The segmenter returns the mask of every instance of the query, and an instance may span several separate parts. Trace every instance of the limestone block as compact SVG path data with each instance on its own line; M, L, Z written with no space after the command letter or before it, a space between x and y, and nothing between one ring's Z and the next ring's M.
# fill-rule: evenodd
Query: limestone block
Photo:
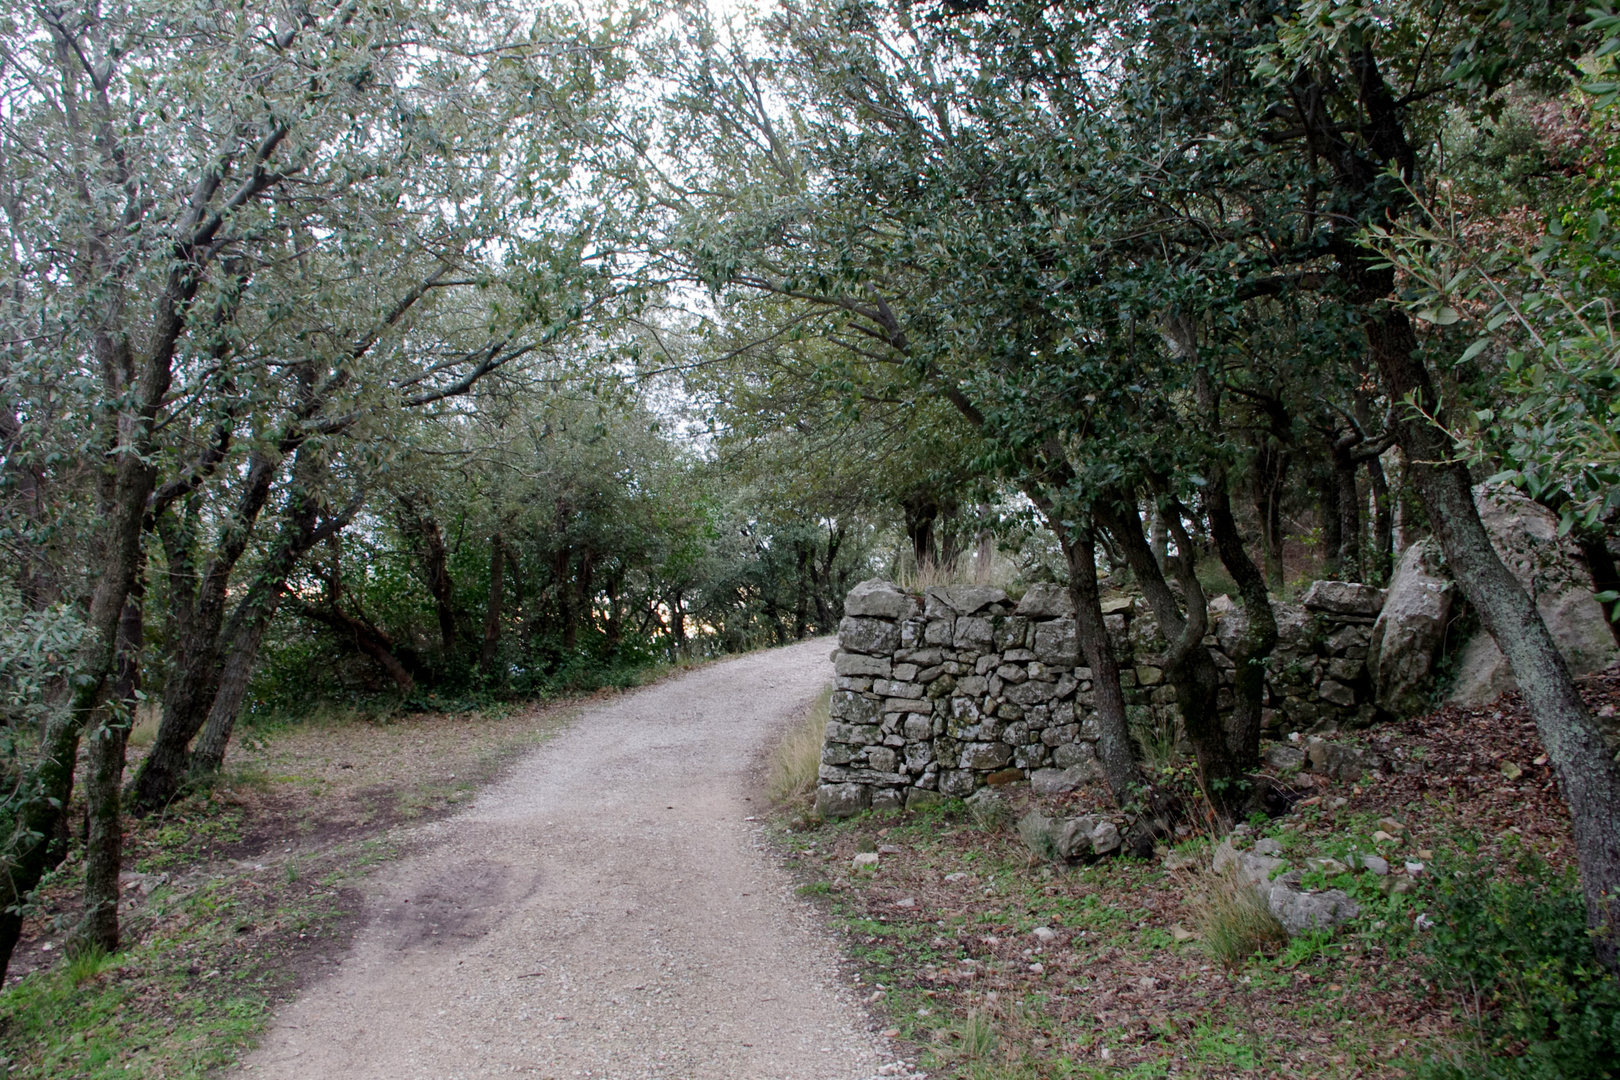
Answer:
M867 695L847 690L838 690L833 693L828 712L832 718L856 724L868 724L877 722L883 710L880 701Z
M1498 555L1533 597L1573 676L1600 670L1617 657L1616 647L1601 608L1593 597L1589 571L1576 546L1566 537L1557 536L1558 518L1510 488L1481 485L1475 489L1476 506ZM1516 686L1509 666L1490 636L1481 629L1467 644L1457 660L1455 681L1448 700L1463 704L1481 704Z
M917 681L920 670L917 665L910 663L896 663L893 667L892 676L896 682L910 682Z
M820 759L820 764L833 765L846 765L852 760L855 752L849 745L838 743L826 743L823 747Z
M907 810L916 810L937 805L941 802L943 797L936 791L914 786L907 789L905 805Z
M1327 677L1344 683L1351 683L1360 678L1367 668L1364 662L1348 658L1335 658L1328 662L1326 673Z
M894 750L884 747L874 747L867 748L865 754L866 762L871 768L881 772L891 772L895 770L898 760Z
M1324 678L1316 689L1317 696L1323 700L1344 707L1353 707L1355 703L1355 695L1353 690L1349 687L1332 679Z
M835 661L835 673L839 676L867 676L883 678L890 678L892 665L888 658L841 651Z
M942 769L938 775L938 789L944 796L962 798L971 794L977 785L977 779L974 773L968 770Z
M842 743L854 746L861 746L882 743L882 730L875 724L862 725L841 723L837 721L829 721L826 729L825 740L829 743Z
M958 680L957 687L957 693L959 697L974 698L982 698L987 691L988 683L985 678L978 676L966 676Z
M995 620L994 633L994 646L998 652L1014 649L1021 649L1027 642L1030 622L1024 618L1015 616Z
M1017 685L1005 687L1003 693L1005 699L1021 706L1040 704L1050 700L1055 696L1056 684L1032 680Z
M845 616L840 623L839 642L845 651L879 655L892 654L900 645L899 627L894 623L879 619Z
M933 733L933 724L932 719L929 715L910 714L905 719L903 729L904 735L908 742L913 741L924 741L930 739Z
M872 679L865 677L854 677L840 676L835 679L835 688L839 690L862 692L870 691L872 684Z
M952 645L954 638L954 616L947 616L940 618L930 618L926 625L924 639L928 645L945 646Z
M1055 747L1075 741L1079 733L1079 725L1075 724L1050 726L1042 733L1041 740L1045 745Z
M1360 912L1359 906L1344 891L1335 889L1318 892L1304 891L1282 881L1272 882L1267 893L1267 902L1270 910L1292 937L1316 929L1330 928L1356 917Z
M868 616L894 620L906 619L916 613L919 607L917 600L890 582L874 578L855 585L846 596L844 614L851 616Z
M871 805L871 788L867 785L844 783L820 785L817 790L815 807L818 814L826 818L846 817L861 813Z
M1367 646L1372 632L1371 628L1357 624L1345 624L1329 636L1325 643L1329 653L1340 656L1348 656L1353 649ZM1389 600L1387 595L1380 617L1389 610Z
M924 697L924 688L919 684L888 679L879 679L874 682L873 689L874 693L887 698L896 698L916 699Z
M1010 762L1012 755L1012 748L1004 743L998 742L977 742L964 744L961 749L959 761L962 768L983 771L988 771L1003 768Z
M903 809L906 804L906 792L911 789L899 787L873 787L870 805L873 810L897 811Z
M1071 620L1060 619L1035 625L1033 650L1040 662L1054 666L1072 667L1079 661L1075 623Z
M1031 586L1015 609L1015 614L1035 619L1072 618L1074 613L1072 600L1067 589L1051 583L1038 583Z
M902 698L889 698L884 700L883 705L884 712L903 713L931 714L933 710L932 702L927 700Z
M1029 679L1029 672L1025 669L1014 664L1004 663L996 669L995 675L1005 683L1016 684L1024 682Z
M932 747L928 742L909 743L905 748L905 760L907 771L916 774L921 774L934 760Z
M994 629L991 619L965 616L956 619L953 643L957 649L986 650L993 647Z
M1093 763L1097 763L1097 775L1100 779L1100 765L1097 761L1093 743L1082 741L1071 741L1059 745L1054 748L1052 755L1053 762L1058 768L1067 769L1078 767L1088 767Z
M1385 596L1384 591L1368 585L1358 583L1324 580L1320 580L1312 583L1301 602L1307 610L1335 614L1372 617L1378 614L1384 602Z
M982 611L994 604L1007 604L1008 598L1002 590L993 587L966 585L952 585L931 588L925 591L926 600L934 601L958 615L972 615Z

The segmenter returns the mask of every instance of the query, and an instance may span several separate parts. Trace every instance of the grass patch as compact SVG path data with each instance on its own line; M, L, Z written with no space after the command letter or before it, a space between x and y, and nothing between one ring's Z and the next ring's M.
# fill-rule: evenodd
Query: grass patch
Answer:
M1289 947L1289 936L1254 888L1229 869L1227 873L1207 875L1207 890L1191 906L1203 949L1227 971L1237 971L1256 953L1272 954Z
M771 755L768 785L768 793L773 802L785 805L803 803L814 792L829 713L832 690L830 686L820 694L802 719L785 733Z

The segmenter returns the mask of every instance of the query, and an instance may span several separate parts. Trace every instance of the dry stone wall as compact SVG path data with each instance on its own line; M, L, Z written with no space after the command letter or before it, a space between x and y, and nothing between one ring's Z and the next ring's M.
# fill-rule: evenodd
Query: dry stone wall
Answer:
M836 683L821 761L816 807L826 816L843 816L869 808L900 808L948 797L966 797L983 786L1028 779L1040 793L1057 793L1101 777L1091 671L1079 657L1073 612L1066 589L1038 583L1016 602L998 588L948 585L912 595L885 581L870 580L849 592L835 656ZM1280 641L1269 662L1265 726L1275 736L1287 731L1328 731L1373 719L1372 682L1367 669L1368 645L1384 594L1364 585L1318 581L1298 605L1275 604ZM1169 729L1180 724L1179 710L1155 658L1166 647L1152 619L1134 598L1123 595L1104 602L1105 621L1122 664L1125 695L1132 722ZM1203 642L1222 671L1221 708L1232 708L1233 651L1242 634L1242 610L1223 597L1211 605L1213 633Z

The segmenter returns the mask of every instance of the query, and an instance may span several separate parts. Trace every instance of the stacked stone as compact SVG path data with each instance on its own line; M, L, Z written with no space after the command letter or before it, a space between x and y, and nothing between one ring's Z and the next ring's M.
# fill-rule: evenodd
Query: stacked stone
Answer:
M1372 723L1377 711L1373 701L1373 682L1368 667L1369 642L1385 593L1367 585L1326 580L1313 583L1299 605L1276 603L1272 606L1278 623L1278 643L1268 660L1267 698L1262 727L1279 735L1283 730L1325 732ZM1226 598L1211 607L1216 619L1216 659L1227 682L1234 667L1230 658L1243 631L1243 617ZM1223 691L1223 706L1229 704Z
M850 813L868 806L897 808L948 796L967 796L987 782L1022 778L1043 770L1064 773L1071 787L1096 775L1096 722L1087 720L1082 703L1091 695L1090 670L1078 665L1074 620L1062 589L1037 585L1016 605L999 589L975 586L931 587L918 599L883 581L868 581L854 588L847 599L835 659L837 680L821 765L818 804L823 813Z
M1016 605L999 589L975 586L937 586L915 597L886 582L872 579L849 593L834 658L837 679L820 767L817 808L834 817L866 809L913 806L945 796L966 797L982 786L1028 778L1039 793L1060 793L1102 776L1093 745L1098 736L1090 669L1080 664L1072 606L1066 590L1046 583L1033 586ZM1371 718L1371 682L1366 669L1369 635L1383 596L1376 588L1337 582L1317 582L1299 605L1275 605L1280 641L1269 662L1265 725L1278 735L1284 728L1322 732ZM1153 660L1166 648L1153 621L1127 596L1104 601L1104 620L1121 667L1124 696L1132 723L1151 720L1169 731L1181 722L1173 691ZM1243 633L1242 611L1224 597L1211 605L1215 631L1204 642L1223 674L1218 707L1231 709L1235 664L1230 657Z

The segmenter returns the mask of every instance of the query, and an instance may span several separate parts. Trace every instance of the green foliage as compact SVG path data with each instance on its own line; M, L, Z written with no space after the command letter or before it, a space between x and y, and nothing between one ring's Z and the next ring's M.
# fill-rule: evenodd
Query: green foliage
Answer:
M1425 900L1431 905L1423 919L1433 924L1417 938L1432 980L1462 997L1482 1040L1477 1050L1460 1050L1455 1060L1429 1060L1420 1074L1431 1078L1493 1077L1559 1078L1566 1077L1614 1077L1620 1070L1620 982L1597 961L1575 872L1557 873L1530 853L1508 867L1486 857L1464 857L1440 866Z

